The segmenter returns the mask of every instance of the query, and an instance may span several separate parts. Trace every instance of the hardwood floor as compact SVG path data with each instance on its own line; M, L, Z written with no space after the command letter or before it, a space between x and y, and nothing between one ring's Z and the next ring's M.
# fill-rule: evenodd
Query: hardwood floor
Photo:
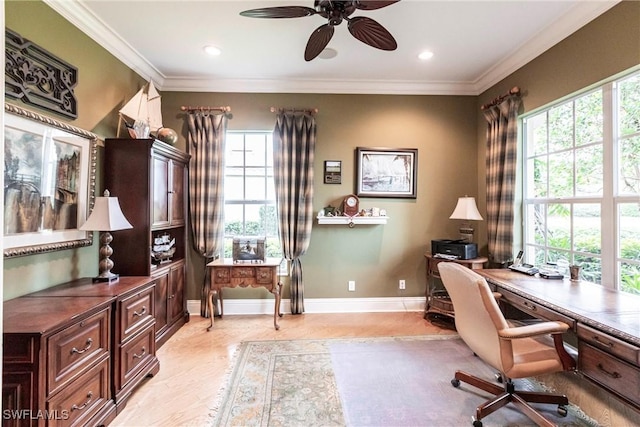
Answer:
M242 341L259 340L314 339L348 337L402 336L434 334L451 334L456 332L432 324L422 318L422 312L396 312L388 313L312 314L294 315L286 314L280 321L280 331L274 331L272 315L243 316L226 316L222 319L216 317L214 328L209 332L205 331L210 321L197 315L191 317L191 321L178 331L158 352L160 371L156 376L145 381L133 394L124 410L117 416L111 426L201 426L210 425L219 390L229 369L234 351Z

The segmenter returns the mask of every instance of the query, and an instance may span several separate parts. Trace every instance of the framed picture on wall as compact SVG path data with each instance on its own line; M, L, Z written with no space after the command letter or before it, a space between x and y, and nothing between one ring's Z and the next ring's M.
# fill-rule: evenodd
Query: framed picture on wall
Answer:
M3 245L5 258L92 245L94 233L78 229L86 220L95 198L96 162L96 136L89 132L7 103L5 103L4 146L4 221Z
M372 148L356 147L356 195L360 197L412 198L417 198L417 161L418 149Z

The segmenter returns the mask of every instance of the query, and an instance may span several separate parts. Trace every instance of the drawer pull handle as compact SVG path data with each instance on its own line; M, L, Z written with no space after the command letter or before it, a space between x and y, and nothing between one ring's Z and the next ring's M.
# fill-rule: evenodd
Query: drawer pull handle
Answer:
M611 372L605 369L601 363L598 363L597 368L609 376L615 379L621 378L621 374L615 371Z
M141 312L133 311L134 316L138 316L139 317L145 315L147 311L146 306L143 306Z
M77 410L82 410L92 401L92 397L93 395L92 391L89 391L87 395L87 399L83 404L79 405L72 405L71 409L72 411Z
M610 341L608 342L602 341L599 337L594 335L593 338L594 341L602 345L612 348L614 347L614 343Z
M93 338L88 338L85 346L83 349L79 350L75 347L73 347L70 351L71 354L82 354L84 353L91 348L93 340L91 339Z
M534 305L530 304L525 301L526 302L523 302L524 307L528 308L529 310L536 311L537 307Z
M143 357L146 353L146 348L144 347L141 348L141 353L139 354L135 354L134 352L133 357L135 359L139 359Z

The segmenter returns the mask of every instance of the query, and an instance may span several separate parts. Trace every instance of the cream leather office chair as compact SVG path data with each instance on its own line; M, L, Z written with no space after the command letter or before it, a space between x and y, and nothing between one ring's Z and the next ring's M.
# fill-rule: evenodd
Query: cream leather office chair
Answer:
M481 427L483 418L510 402L540 426L554 426L527 402L557 404L559 414L566 416L567 396L543 393L516 391L512 379L523 378L575 368L575 361L565 350L562 340L562 335L570 326L561 322L545 322L515 327L508 324L499 308L493 293L484 278L471 270L456 263L440 263L438 267L445 287L452 301L455 313L455 325L460 336L475 354L492 367L501 372L505 388L458 370L450 383L457 388L462 381L497 396L477 407L473 427ZM550 333L554 341L539 339L543 337L548 338Z

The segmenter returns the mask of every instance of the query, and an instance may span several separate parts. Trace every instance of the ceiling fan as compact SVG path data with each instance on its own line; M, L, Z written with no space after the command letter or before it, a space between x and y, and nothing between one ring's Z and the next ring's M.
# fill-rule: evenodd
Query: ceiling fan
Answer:
M401 0L353 0L349 1L329 0L314 0L314 8L302 6L284 6L253 9L240 12L241 16L256 18L294 18L310 16L317 14L329 20L327 23L317 28L311 35L307 43L304 56L306 61L310 61L319 55L326 48L334 33L334 27L340 24L343 20L347 21L349 32L357 39L375 48L390 51L397 49L396 40L382 25L370 18L361 16L350 17L357 10L373 10L383 8Z

